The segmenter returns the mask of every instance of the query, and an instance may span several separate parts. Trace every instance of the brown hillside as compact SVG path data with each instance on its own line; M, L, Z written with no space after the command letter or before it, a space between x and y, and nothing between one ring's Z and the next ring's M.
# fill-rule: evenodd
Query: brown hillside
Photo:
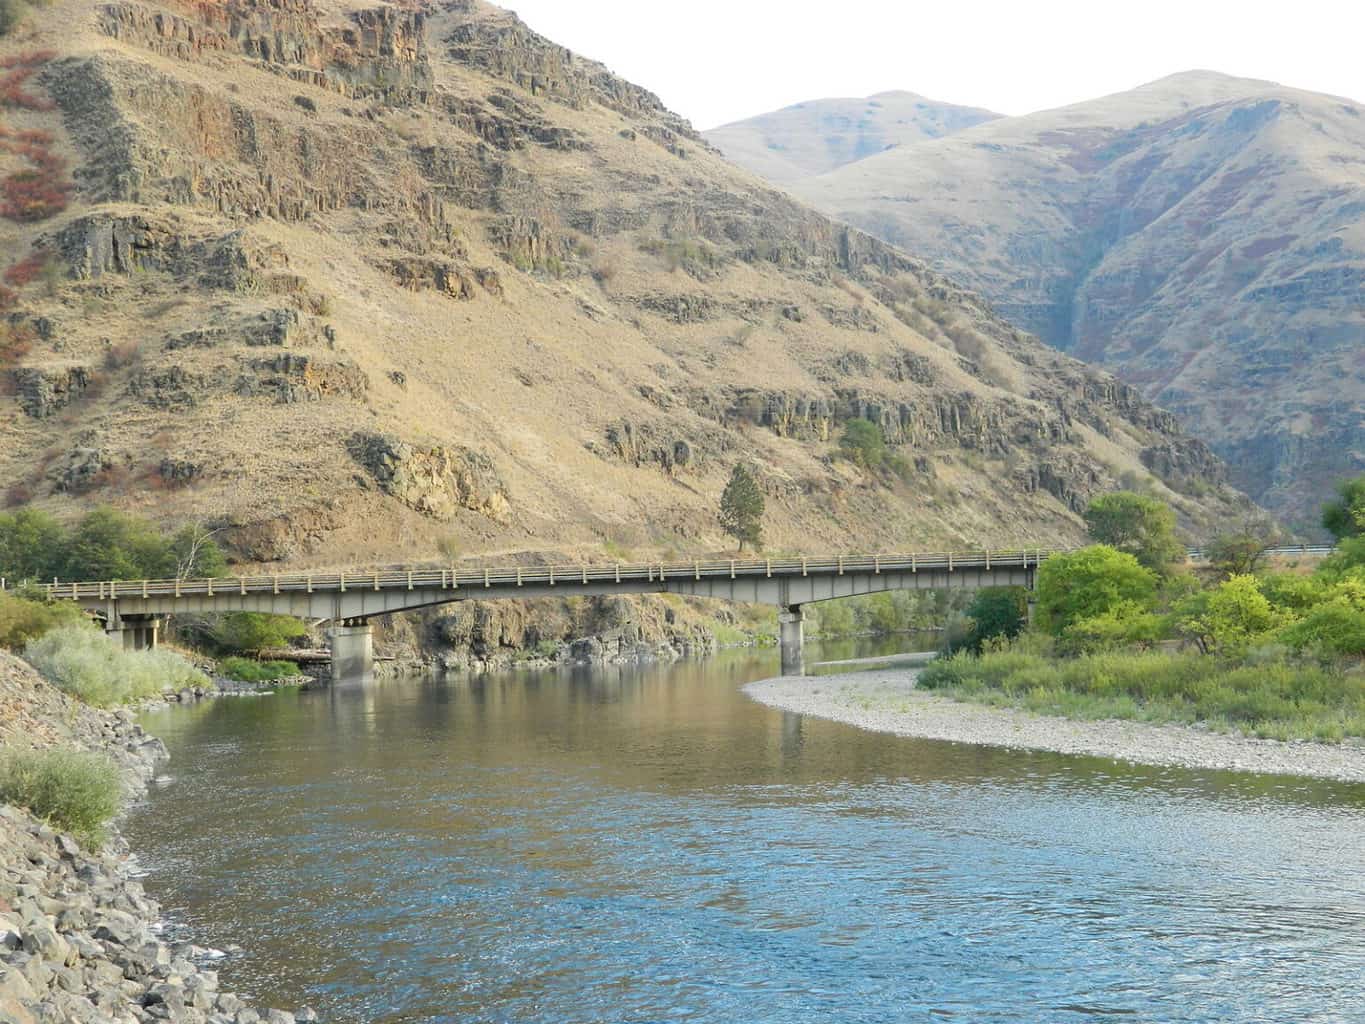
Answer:
M536 551L569 557L719 550L716 497L736 460L756 462L769 497L769 542L787 551L1058 543L1079 536L1078 507L1117 480L1141 481L1173 499L1198 532L1243 500L1217 483L1223 467L1134 391L1014 331L968 294L889 246L827 220L728 164L651 95L528 31L513 15L472 0L381 5L330 0L201 0L170 3L58 1L0 43L0 58L31 71L4 109L7 183L44 160L47 193L0 223L10 267L7 396L0 399L0 474L12 503L29 500L66 513L106 501L169 521L215 520L241 559L319 565ZM905 479L872 476L833 456L842 422L859 415L878 421L906 463Z

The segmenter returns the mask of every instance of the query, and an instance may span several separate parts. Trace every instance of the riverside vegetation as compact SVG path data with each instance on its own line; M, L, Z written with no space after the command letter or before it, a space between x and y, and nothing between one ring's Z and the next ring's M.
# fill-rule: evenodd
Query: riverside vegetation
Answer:
M1247 568L1244 562L1214 567L1209 580L1176 566L1167 509L1141 495L1119 494L1097 500L1087 516L1094 538L1111 541L1049 559L1038 572L1036 627L1024 629L1021 595L982 594L969 612L968 627L957 635L958 652L925 668L919 685L959 699L1075 718L1175 722L1269 738L1336 742L1365 735L1365 480L1346 482L1324 512L1324 525L1340 539L1337 552L1309 575ZM1226 537L1217 550L1240 552L1248 542Z

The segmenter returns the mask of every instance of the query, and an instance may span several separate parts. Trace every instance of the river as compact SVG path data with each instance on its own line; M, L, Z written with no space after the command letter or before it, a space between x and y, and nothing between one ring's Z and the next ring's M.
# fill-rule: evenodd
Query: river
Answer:
M1365 1021L1365 786L1141 767L1100 760L907 740L786 714L749 702L739 688L777 670L772 652L740 652L678 665L392 681L254 699L224 699L146 714L144 724L167 742L174 760L125 830L171 920L203 945L245 947L223 965L224 985L278 1006L314 1005L329 1022L849 1022L938 1021Z

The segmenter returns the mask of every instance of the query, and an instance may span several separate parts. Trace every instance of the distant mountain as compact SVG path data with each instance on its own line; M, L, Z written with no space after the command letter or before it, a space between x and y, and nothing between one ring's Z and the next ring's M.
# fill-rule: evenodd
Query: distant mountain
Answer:
M703 132L705 138L736 163L779 184L788 185L832 170L901 145L947 136L1001 116L986 110L941 103L910 92L892 91L865 98L829 99L807 102Z
M1200 70L1170 77L1124 93L1056 110L980 124L949 137L907 145L786 186L826 212L928 258L936 268L985 295L1006 318L1082 359L1103 364L1183 419L1231 464L1235 481L1253 497L1294 521L1312 521L1319 498L1335 477L1365 470L1365 103Z

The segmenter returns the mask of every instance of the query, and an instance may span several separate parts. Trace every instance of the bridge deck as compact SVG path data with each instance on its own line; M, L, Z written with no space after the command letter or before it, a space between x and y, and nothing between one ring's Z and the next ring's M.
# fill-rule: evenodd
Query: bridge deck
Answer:
M124 598L182 598L209 596L399 590L490 590L496 588L648 583L687 579L704 580L821 576L887 572L952 571L971 569L1035 568L1052 553L1041 551L957 552L825 558L725 560L695 560L690 562L471 569L391 568L365 572L326 574L285 574L211 579L55 582L43 585L54 600L103 601Z

